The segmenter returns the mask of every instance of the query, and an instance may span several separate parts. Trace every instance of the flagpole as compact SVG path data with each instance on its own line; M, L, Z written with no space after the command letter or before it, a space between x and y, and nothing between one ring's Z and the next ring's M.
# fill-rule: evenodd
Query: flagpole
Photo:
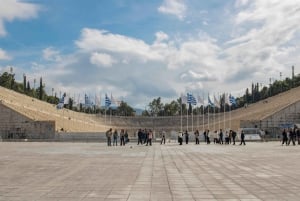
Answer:
M231 130L231 105L229 106L230 110L229 108L230 112L229 111L230 118L230 123L229 121L230 125L229 127Z
M209 117L210 119L209 114L210 106L211 102L210 104L210 98L208 93L208 103L209 101L208 108L208 128L206 129L210 130L210 124L209 126L210 121Z
M199 114L197 115L197 128L199 129L199 118L200 118L201 110L199 109L197 113ZM199 113L198 112L199 112Z
M203 133L205 128L204 126L204 122L205 124L204 119L204 93L201 95L203 95L203 99L202 112L202 116L203 114L202 118L203 122L202 121L203 125Z
M214 133L215 129L215 111L216 105L214 106L213 117L213 129L214 127L213 131Z
M194 129L193 128L193 106L191 104L191 106L192 112L191 110L192 114L192 133Z
M182 95L181 97L181 109L180 107L181 111L181 119L180 117L181 121L181 133L182 131Z
M187 130L188 132L188 111L189 107L187 105L187 128L186 126ZM188 105L188 104L189 103L185 104Z
M224 131L226 127L226 115L225 111L226 107L226 97L227 99L225 92L224 95Z
M218 93L219 99L219 109L220 107L218 114L219 127L218 130L220 130L220 125L221 127L220 123L221 125L221 120L220 116L221 112L221 98L220 93Z
M210 105L208 105L208 130L209 128L209 113Z
M204 103L202 106L202 121L203 133L204 131Z
M64 106L63 109L63 129L65 132L64 123Z

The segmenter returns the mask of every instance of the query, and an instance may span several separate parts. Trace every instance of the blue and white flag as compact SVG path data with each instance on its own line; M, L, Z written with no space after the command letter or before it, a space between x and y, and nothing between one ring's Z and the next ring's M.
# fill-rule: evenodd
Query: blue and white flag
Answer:
M198 104L197 103L197 100L196 99L192 94L188 93L187 94L187 103L194 105Z
M214 107L215 106L213 102L211 100L209 94L208 96L208 102L209 106Z
M230 105L236 105L237 103L236 104L236 99L232 96L230 94L229 99Z
M105 106L108 107L111 105L111 101L107 95L106 93L105 98Z

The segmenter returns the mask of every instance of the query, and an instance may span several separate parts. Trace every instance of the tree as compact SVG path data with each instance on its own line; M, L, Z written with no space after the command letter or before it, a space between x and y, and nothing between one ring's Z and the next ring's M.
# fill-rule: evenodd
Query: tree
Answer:
M26 80L26 76L27 75L23 74L23 90L25 94L26 92L26 82L27 84Z
M40 77L40 85L39 90L40 88L39 93L39 99L42 100L43 98L43 90L42 77Z
M178 114L180 110L180 105L178 104L179 103L173 100L171 103L166 103L164 106L164 113L169 116L172 116Z
M11 88L11 84L13 79L14 79L14 75L12 74L7 73L9 72L5 72L1 75L0 80L0 85L3 87L7 88Z
M118 108L117 106L116 113L117 115L124 116L133 116L135 111L134 110L133 108L129 106L126 102L122 101L121 102L119 106Z
M150 113L152 115L162 115L161 112L163 109L163 103L161 103L161 99L159 96L157 99L153 99L153 101L149 103Z
M246 103L249 103L251 99L251 97L249 93L249 89L247 88L244 96L246 97L244 98Z
M178 112L181 116L181 111L182 113L182 114L186 114L187 110L187 104L183 103L182 102L182 98L181 97L177 99L177 102L179 106L178 111Z

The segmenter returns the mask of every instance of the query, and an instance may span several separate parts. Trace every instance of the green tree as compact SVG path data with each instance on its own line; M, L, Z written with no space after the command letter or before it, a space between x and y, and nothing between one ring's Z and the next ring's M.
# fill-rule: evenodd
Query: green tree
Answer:
M177 101L173 101L175 100L171 101L171 103L166 103L164 106L164 111L165 115L172 116L177 115L175 114L179 114L180 110L180 106Z
M43 88L42 77L40 77L40 81L39 94L39 99L42 100L43 100Z
M122 101L121 102L119 106L118 106L116 110L116 114L122 116L133 116L135 111L134 110L133 108L129 106L126 102Z
M163 103L161 103L161 99L159 96L157 99L153 99L153 101L149 103L150 114L153 115L162 115L161 111L163 110Z
M12 84L14 81L14 74L9 74L8 72L4 72L0 77L0 85L3 87L8 88L12 88Z

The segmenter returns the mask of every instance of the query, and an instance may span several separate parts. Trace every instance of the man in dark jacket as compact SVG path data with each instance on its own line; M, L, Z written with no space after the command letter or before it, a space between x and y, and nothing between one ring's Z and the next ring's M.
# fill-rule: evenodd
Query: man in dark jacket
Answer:
M245 143L245 135L243 129L241 132L241 140L240 145L245 144L243 145L247 145Z
M232 137L233 143L233 145L235 145L236 133L235 131L231 130L230 131Z
M139 129L138 132L138 144L137 145L141 144L142 145L143 144L142 140L143 136L143 133L141 129Z
M189 134L187 130L185 132L185 139L187 145L189 141Z
M284 129L282 133L282 145L284 145L284 142L287 146L288 140L286 129Z

